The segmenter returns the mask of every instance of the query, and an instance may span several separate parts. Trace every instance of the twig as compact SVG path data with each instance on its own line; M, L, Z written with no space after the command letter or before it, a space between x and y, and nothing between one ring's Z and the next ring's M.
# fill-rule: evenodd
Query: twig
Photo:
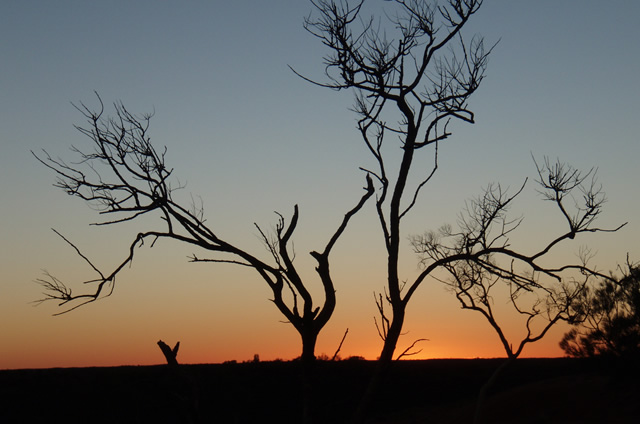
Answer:
M332 361L336 360L337 357L345 340L348 333L349 329L347 328L340 343L331 360Z

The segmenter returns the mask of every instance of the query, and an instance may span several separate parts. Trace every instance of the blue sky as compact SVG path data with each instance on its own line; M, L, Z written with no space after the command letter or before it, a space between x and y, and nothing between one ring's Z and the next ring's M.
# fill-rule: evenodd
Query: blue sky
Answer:
M0 270L0 321L0 367L154 363L157 338L182 340L181 354L188 360L215 362L230 359L293 357L299 349L295 332L283 324L270 302L268 289L252 274L234 268L185 263L191 250L172 244L144 250L133 268L123 275L113 297L62 317L52 318L53 303L34 308L28 302L39 297L39 288L33 283L43 268L71 279L86 276L88 270L49 228L57 228L107 267L122 258L129 239L141 228L129 224L110 229L87 226L100 218L86 205L52 188L53 177L29 153L44 148L55 156L69 157L68 147L86 142L72 126L83 121L70 102L96 106L95 89L108 104L120 99L133 113L155 111L151 129L152 141L168 147L168 159L180 181L187 182L184 198L201 195L209 224L253 251L262 250L252 223L269 228L276 220L273 210L289 215L295 203L301 206L301 220L296 246L299 260L313 270L305 252L322 247L330 231L358 196L364 179L357 167L371 163L355 128L351 94L314 87L294 75L287 66L313 78L322 78L323 46L301 27L312 6L304 0L271 1L100 1L7 1L0 4L0 195ZM469 35L481 33L489 44L500 40L490 59L486 80L470 103L478 122L474 125L455 124L453 138L442 146L440 171L405 225L407 235L452 222L466 200L494 180L515 188L536 172L530 155L556 157L582 168L596 167L609 200L599 225L610 227L629 220L623 232L583 240L598 252L597 266L610 270L628 254L640 260L637 242L640 236L638 184L640 67L637 21L640 3L633 1L487 1L466 30ZM318 351L332 353L346 327L351 329L343 352L373 356L380 345L372 319L375 309L371 293L382 289L384 256L371 207L356 220L334 254L339 304L333 321L321 337ZM474 314L459 311L453 298L435 283L424 287L411 308L407 328L415 338L429 338L425 358L455 352L460 340L468 340L470 356L498 356L501 347ZM521 241L526 249L554 229L556 216L548 205L536 199L533 183L514 211L526 215ZM562 331L556 331L530 355L554 350ZM416 272L416 261L407 247L404 264L408 278ZM390 5L382 1L369 0L366 7L374 12ZM573 255L580 245L573 245L558 255ZM235 346L229 353L220 353L219 345ZM98 359L100 352L111 352L108 358ZM72 355L65 340L76 346Z

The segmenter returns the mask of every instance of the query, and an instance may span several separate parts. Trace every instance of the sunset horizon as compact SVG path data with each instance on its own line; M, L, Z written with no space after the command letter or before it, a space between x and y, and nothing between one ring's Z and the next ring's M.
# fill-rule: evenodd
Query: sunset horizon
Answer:
M512 310L523 284L523 301L560 308L557 304L526 297L538 283L555 283L553 270L587 259L598 275L618 275L627 258L635 264L639 259L640 222L638 121L635 115L640 59L635 46L638 5L589 1L576 10L573 4L486 2L468 21L462 41L478 48L473 59L485 79L460 85L469 89L447 128L441 121L433 140L415 141L416 158L401 202L397 264L388 266L393 238L382 229L394 215L388 203L376 211L376 200L391 200L395 173L401 166L403 120L391 113L364 117L385 130L384 163L362 140L352 87L340 87L324 73L328 46L302 26L314 8L311 3L290 0L273 5L244 2L159 5L154 3L80 4L37 2L37 7L17 2L0 6L5 74L0 114L1 270L0 370L164 365L165 361L156 342L180 343L179 364L219 364L230 361L290 361L303 355L302 329L319 325L315 355L332 358L348 329L339 357L380 358L388 328L378 303L392 298L389 269L397 269L398 298L412 291L393 358L419 340L406 360L504 358L527 337L527 314ZM177 237L150 237L135 245L137 233L165 231L170 215L151 200L122 222L93 225L123 218L114 202L107 212L56 182L61 170L87 165L92 149L92 116L104 107L102 118L113 118L125 108L141 123L150 114L148 135L159 160L157 191L182 208L172 223L186 216L195 220ZM511 277L513 286L497 286L484 298L505 336L503 341L481 312L462 309L466 277L480 271L443 262L440 269L424 275L427 261L454 250L478 232L466 219L484 195L500 193L506 216L499 239L517 253L501 261L482 261L482 277ZM538 182L561 163L583 173L585 186L567 196L568 214ZM567 356L558 344L570 327L564 315L541 339L526 344L518 358L558 358ZM584 212L583 198L592 194L598 206L594 227L566 233L567 222ZM111 190L123 176L89 165L78 179L95 178ZM542 256L541 269L512 276L509 259ZM68 288L75 296L96 294L97 300L55 317L85 300L55 298L37 303L51 293L64 297ZM295 327L274 299L277 284L285 287L284 302L301 324ZM366 1L362 14L381 16L394 2ZM335 289L335 311L327 306L327 324L319 321L329 287ZM532 324L533 334L544 329L544 312ZM330 265L333 288L327 285L328 268L322 275L324 258ZM292 221L297 225L291 239L282 238ZM563 281L577 284L581 268ZM340 225L351 210L353 215L341 234ZM472 42L483 35L484 51ZM108 282L100 293L93 280ZM113 201L101 192L92 200ZM306 291L313 304L303 307ZM284 256L277 241L288 246ZM117 279L104 277L116 269Z

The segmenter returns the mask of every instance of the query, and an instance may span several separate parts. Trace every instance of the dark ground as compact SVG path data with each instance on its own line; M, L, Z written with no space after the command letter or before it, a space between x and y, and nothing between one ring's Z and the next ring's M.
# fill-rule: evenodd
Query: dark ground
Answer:
M105 423L300 423L302 393L300 364L296 362L261 362L257 363L198 365L182 365L175 369L164 366L27 370L0 370L0 423L26 422ZM552 359L520 359L504 371L486 405L486 418L492 423L640 423L640 388L638 366L607 361L606 360ZM473 360L446 360L404 361L396 363L387 377L371 412L374 423L470 423L477 393L482 385L503 360L477 359ZM315 379L315 423L340 423L346 421L366 384L375 362L348 360L336 362L318 362Z

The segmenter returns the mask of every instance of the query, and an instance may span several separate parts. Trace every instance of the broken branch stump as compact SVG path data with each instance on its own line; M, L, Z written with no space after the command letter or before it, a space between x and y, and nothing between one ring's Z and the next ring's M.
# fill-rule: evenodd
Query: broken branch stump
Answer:
M177 359L177 355L180 343L179 340L176 344L172 350L166 343L161 340L160 339L157 343L161 350L164 355L168 365L173 366L177 366L178 364Z

